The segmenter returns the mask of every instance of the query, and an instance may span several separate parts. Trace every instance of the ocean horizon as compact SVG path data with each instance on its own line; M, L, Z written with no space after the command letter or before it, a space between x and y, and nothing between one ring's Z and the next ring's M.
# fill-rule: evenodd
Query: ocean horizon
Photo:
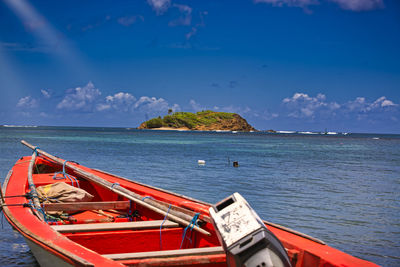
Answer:
M393 136L400 135L400 133L394 132L361 132L341 131L327 130L323 131L309 130L300 130L264 129L257 129L256 131L246 132L226 130L209 130L211 131L203 130L190 130L174 129L172 128L167 130L159 129L137 129L137 127L129 126L91 126L63 125L59 126L55 125L24 125L4 124L0 126L0 127L9 128L41 128L43 129L48 128L52 128L63 129L61 128L69 129L83 129L87 128L104 129L111 129L139 130L148 131L175 131L198 132L231 132L238 133L236 132L245 133L251 133L256 132L256 133L279 134L301 134L306 135L310 134L325 135L347 135L351 134L364 135L389 135Z

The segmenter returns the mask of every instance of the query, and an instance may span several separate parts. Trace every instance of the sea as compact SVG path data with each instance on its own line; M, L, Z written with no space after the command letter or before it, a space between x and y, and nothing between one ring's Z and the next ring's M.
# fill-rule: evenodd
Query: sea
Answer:
M158 131L123 128L32 127L9 127L0 127L0 179L2 183L9 170L20 157L29 155L33 152L19 142L24 140L52 154L67 160L72 160L89 167L101 169L137 181L169 190L211 203L215 203L236 192L240 193L263 219L294 229L322 240L331 246L357 257L385 266L400 266L400 135L340 133L319 134L287 132L274 133L258 132L249 133L229 132ZM3 215L1 215L0 252L0 266L38 266L23 238L9 226ZM233 162L237 162L239 167L233 167ZM202 159L206 164L197 164Z

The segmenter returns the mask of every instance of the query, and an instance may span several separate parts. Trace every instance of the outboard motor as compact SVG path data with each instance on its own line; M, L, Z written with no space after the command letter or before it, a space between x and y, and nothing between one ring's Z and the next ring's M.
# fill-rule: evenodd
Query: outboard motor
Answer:
M234 267L244 266L249 267L291 267L290 260L282 244L272 232L268 230L260 218L250 206L246 200L238 193L234 194L216 204L209 209L210 214L218 234L219 239L222 243L227 256L227 266Z

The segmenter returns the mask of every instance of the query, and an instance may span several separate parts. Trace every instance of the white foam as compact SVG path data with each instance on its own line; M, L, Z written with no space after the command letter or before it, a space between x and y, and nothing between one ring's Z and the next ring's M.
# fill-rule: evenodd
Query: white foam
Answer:
M3 125L3 127L11 127L26 128L35 128L39 126L31 125Z
M297 132L300 134L319 134L315 132L306 131L302 132Z
M276 131L277 133L286 134L292 134L297 132L294 131Z

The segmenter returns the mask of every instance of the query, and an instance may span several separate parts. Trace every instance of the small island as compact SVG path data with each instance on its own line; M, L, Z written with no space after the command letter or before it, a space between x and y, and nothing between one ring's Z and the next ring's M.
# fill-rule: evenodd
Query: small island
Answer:
M159 117L153 118L142 123L138 128L139 129L171 130L187 130L210 131L241 131L243 132L258 131L249 124L248 124L246 120L236 113L218 112L207 110L195 113L187 112L177 112L164 116L163 118Z

